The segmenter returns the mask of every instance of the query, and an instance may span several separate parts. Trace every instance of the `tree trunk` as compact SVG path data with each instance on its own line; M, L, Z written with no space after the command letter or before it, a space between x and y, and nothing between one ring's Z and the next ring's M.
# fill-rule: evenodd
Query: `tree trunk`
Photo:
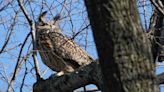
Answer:
M144 34L140 22L136 5L136 0L122 0L118 1L114 0L85 0L85 4L86 4L89 17L93 31L94 35L95 42L97 47L98 53L100 59L100 63L102 71L103 77L104 87L102 91L105 92L157 92L160 90L159 89L155 82L156 77L155 74L155 64L153 61L152 52L150 47L150 43Z

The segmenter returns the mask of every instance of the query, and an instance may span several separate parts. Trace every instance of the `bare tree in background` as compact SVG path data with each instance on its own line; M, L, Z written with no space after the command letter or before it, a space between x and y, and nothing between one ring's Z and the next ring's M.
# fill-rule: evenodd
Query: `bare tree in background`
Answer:
M162 37L163 31L163 4L162 0L151 0L151 4L149 0L137 0L139 12L143 21L142 22L144 29L142 29L139 20L136 9L135 0L131 0L119 1L124 5L118 5L121 3L108 0L99 0L90 2L89 0L85 0L87 7L86 11L84 3L82 0L16 0L0 0L0 26L1 27L0 34L1 38L0 53L0 85L2 84L5 86L2 89L0 86L0 90L5 91L31 91L34 86L34 91L40 92L40 90L50 92L62 92L67 92L71 91L88 84L94 84L101 90L105 91L110 90L114 92L125 92L136 91L139 89L145 91L151 89L152 90L148 92L154 92L158 88L155 83L159 85L163 83L163 74L159 75L158 80L155 79L155 73L154 75L155 67L155 60L159 60L162 61L163 55L161 51L163 42ZM98 54L100 58L100 62L101 68L97 62L89 65L83 68L71 73L66 74L58 78L56 78L53 74L50 78L49 76L54 73L44 66L41 61L39 54L37 55L35 32L35 24L38 20L39 15L45 10L48 11L48 15L46 17L46 21L51 19L58 14L61 16L60 25L62 32L72 40L78 43L82 48L86 50L90 50L90 53L95 50L94 42L91 38L91 31L89 22L87 17L87 10L90 19L94 34L96 45L98 50ZM152 41L150 43L146 37L147 37ZM47 80L39 80L41 77ZM102 83L103 77L106 82ZM105 38L107 34L111 35ZM153 85L150 88L149 83ZM149 18L152 14L151 21ZM135 82L139 83L134 85L134 81ZM103 86L108 83L107 87ZM133 88L135 87L133 86L138 85L138 87ZM152 48L153 53L150 52ZM129 5L128 2L132 2ZM118 48L112 48L116 46ZM108 61L114 61L112 62L106 62ZM103 70L101 75L101 69ZM35 83L37 79L38 79L37 83ZM145 86L140 86L142 84ZM123 2L127 1L127 3ZM155 12L155 14L151 12ZM111 42L110 44L107 42Z
M2 91L8 89L8 91L13 91L17 90L22 91L25 89L27 90L31 90L33 85L35 81L35 70L37 70L37 77L39 78L40 73L43 78L45 78L53 73L53 72L46 68L42 63L40 59L39 55L37 55L38 59L36 57L36 48L35 41L36 41L34 36L35 34L35 24L38 20L39 15L44 11L48 11L48 13L46 17L46 21L52 18L58 14L61 16L60 25L62 32L64 32L70 39L75 40L82 48L87 50L89 46L92 50L94 45L93 40L88 38L91 38L91 35L88 36L91 32L88 31L90 26L87 18L85 8L82 1L75 0L75 1L70 0L48 1L44 0L38 1L32 0L34 1L18 0L14 1L9 1L5 0L7 1L1 1L2 8L1 9L1 27L4 28L2 32L1 36L3 36L2 41L3 39L4 43L1 49L1 55L2 61L6 61L1 63L1 68L2 66L1 79L5 81L0 82L4 84L9 87L7 88L2 89ZM39 61L40 66L42 67L38 68L37 61ZM6 38L2 35L7 35ZM27 79L30 78L30 81ZM5 5L4 7L2 6ZM11 23L11 28L10 26ZM34 60L35 62L32 61Z

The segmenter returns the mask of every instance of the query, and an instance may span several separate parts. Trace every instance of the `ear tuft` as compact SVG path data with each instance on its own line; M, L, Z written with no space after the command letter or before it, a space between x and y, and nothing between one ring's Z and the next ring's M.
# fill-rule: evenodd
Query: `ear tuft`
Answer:
M47 11L44 11L40 16L44 17L47 13Z
M40 14L39 19L39 24L44 25L45 23L44 17L46 16L47 12L48 11L44 11L44 12Z
M39 22L43 22L44 24L44 17L46 16L47 12L48 11L44 11L44 12L40 14L39 18Z
M58 14L53 18L54 22L58 21L61 17L60 14Z

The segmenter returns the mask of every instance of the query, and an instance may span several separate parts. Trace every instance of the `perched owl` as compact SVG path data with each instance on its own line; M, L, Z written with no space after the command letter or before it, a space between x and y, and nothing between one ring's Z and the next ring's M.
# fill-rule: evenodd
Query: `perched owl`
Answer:
M39 21L36 26L36 32L37 48L39 52L43 62L46 65L51 69L54 71L58 72L57 75L60 76L64 74L66 72L72 72L77 69L84 66L90 64L92 61L93 63L93 58L86 53L83 49L72 40L63 35L60 28L59 27L58 22L60 17L58 16L57 16L52 20L46 23L44 20L44 16L46 15L46 12L44 12L40 15L39 20Z

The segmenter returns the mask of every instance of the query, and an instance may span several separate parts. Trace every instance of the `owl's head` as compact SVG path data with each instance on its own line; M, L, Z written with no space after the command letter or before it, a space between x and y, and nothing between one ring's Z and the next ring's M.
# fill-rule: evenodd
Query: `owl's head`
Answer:
M56 15L53 19L47 22L44 20L44 19L46 15L47 11L44 12L39 16L38 23L36 23L36 30L39 31L43 31L56 32L60 33L61 31L59 27L59 23L58 22L60 18L60 15Z

